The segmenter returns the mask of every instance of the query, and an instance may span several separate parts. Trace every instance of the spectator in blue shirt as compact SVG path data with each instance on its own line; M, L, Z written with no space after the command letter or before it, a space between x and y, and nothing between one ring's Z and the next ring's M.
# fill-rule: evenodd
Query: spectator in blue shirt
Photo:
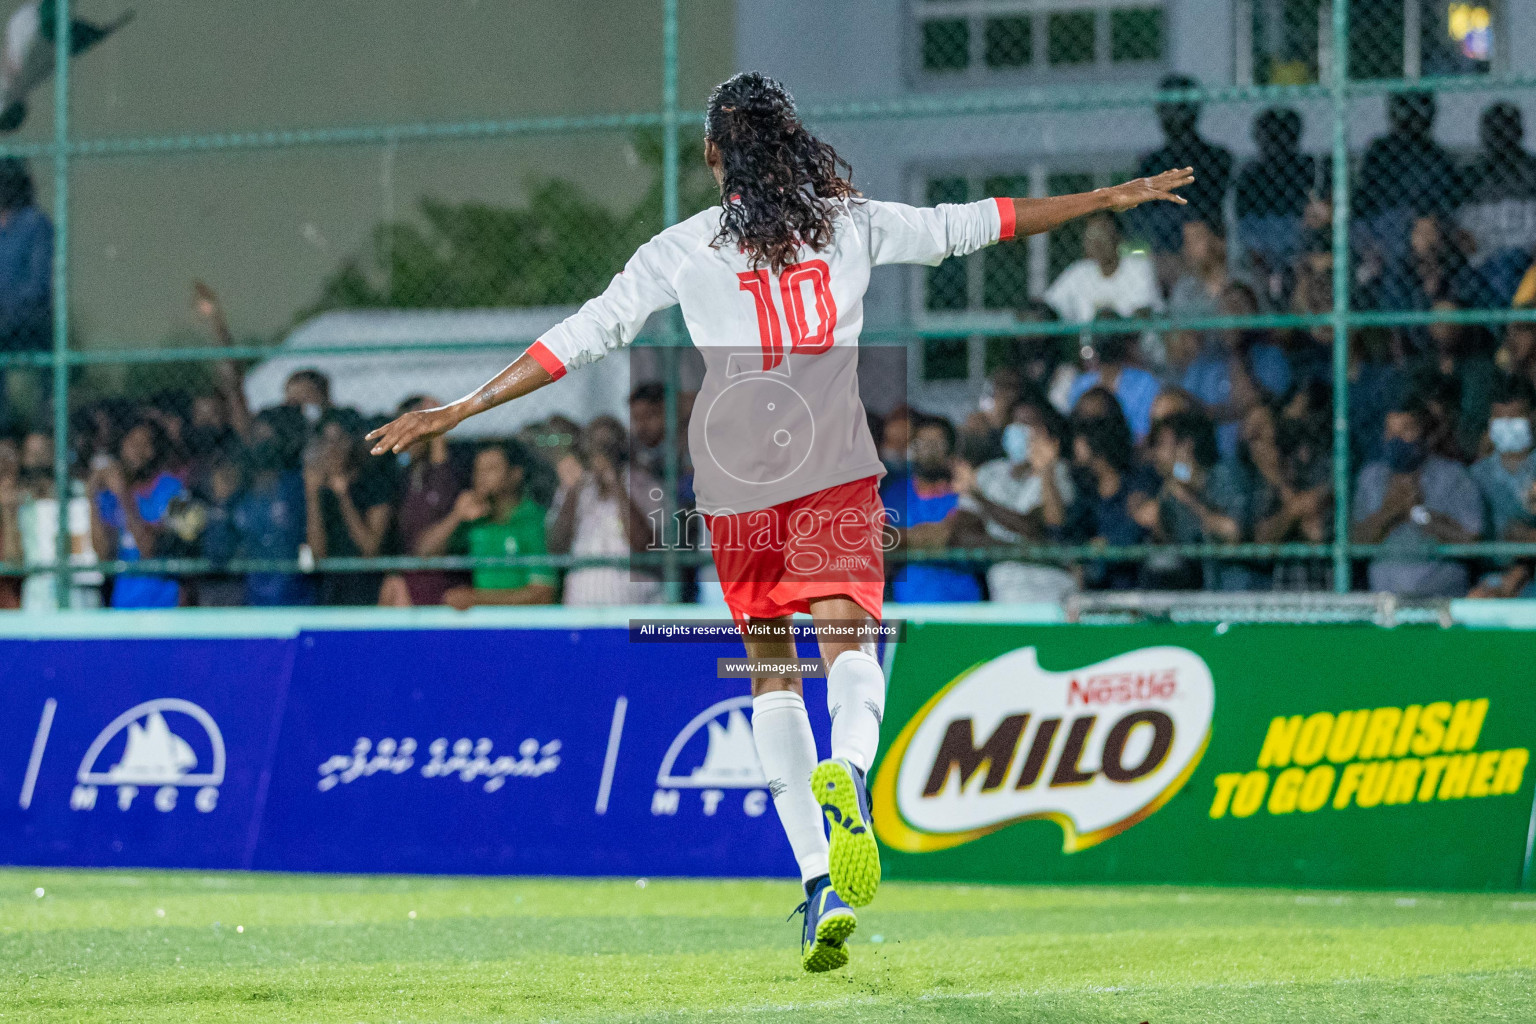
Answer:
M44 351L50 347L52 334L52 309L51 298L53 231L49 218L35 205L32 180L23 161L18 158L0 158L0 352ZM4 370L0 368L0 423L10 425Z
M956 435L952 424L940 417L913 418L909 474L884 490L883 500L902 546L910 550L931 550L947 547L959 496L951 484L952 464ZM900 566L892 582L893 597L899 602L952 602L979 601L982 595L977 576L972 570L949 563L919 561Z
M51 284L52 276L53 228L48 218L35 204L33 184L25 164L19 157L0 158L0 351L40 351L50 347L52 322Z
M170 453L170 442L162 427L154 420L142 419L131 426L121 439L117 459L107 458L90 476L93 545L100 558L132 562L154 557L163 538L165 520L173 502L185 494L182 481L164 469ZM181 588L173 578L125 573L116 577L112 589L111 606L117 608L154 608L178 606Z
M299 467L307 426L300 409L281 405L258 414L253 425L252 442L245 452L246 488L234 504L232 514L238 557L294 561L306 539L306 498L303 477ZM252 606L306 605L314 603L315 595L311 577L291 573L247 573L245 603Z
M1212 423L1200 412L1184 412L1159 420L1150 444L1151 463L1162 481L1156 504L1141 506L1141 522L1156 542L1169 544L1236 543L1243 540L1249 528L1252 486L1235 460L1219 461ZM1235 591L1255 589L1253 574L1243 565L1210 561L1203 566L1176 555L1158 554L1144 563L1144 581L1158 589L1194 589L1203 583L1206 590Z
M1098 333L1093 336L1093 367L1074 381L1068 396L1067 407L1074 410L1080 398L1093 388L1103 387L1116 397L1138 444L1150 433L1152 404L1161 388L1159 381L1150 373L1130 364L1130 358L1138 340L1134 335L1123 333ZM1122 318L1110 315L1102 315L1094 321L1099 325Z
M1532 413L1536 406L1536 389L1524 378L1502 374L1494 383L1488 427L1489 440L1494 451L1474 464L1469 471L1483 498L1491 539L1526 542L1536 539L1536 452L1532 428ZM1522 596L1532 579L1532 565L1528 560L1499 566L1482 580L1469 597L1502 598Z
M1207 333L1201 352L1185 371L1180 385L1198 400L1216 425L1218 449L1222 458L1231 458L1237 451L1243 417L1261 401L1279 398L1290 389L1291 375L1289 363L1283 351L1273 343L1269 330L1234 330ZM1259 312L1257 298L1248 286L1239 282L1229 282L1218 298L1219 314L1225 316L1252 316Z
M1465 563L1424 554L1425 547L1432 544L1460 544L1479 540L1485 523L1482 497L1467 468L1434 452L1430 440L1437 427L1433 413L1420 398L1409 397L1385 416L1383 459L1365 466L1357 476L1353 497L1352 542L1383 546L1390 554L1377 556L1369 563L1368 578L1370 590L1414 597L1459 597L1468 591L1468 573Z
M1137 464L1130 429L1118 408L1111 407L1097 415L1073 419L1073 462L1080 475L1069 528L1075 537L1097 546L1128 547L1146 543L1150 534L1138 518L1155 499L1161 486L1152 470ZM1092 589L1129 590L1138 587L1141 566L1136 562L1089 562L1083 566L1085 583Z

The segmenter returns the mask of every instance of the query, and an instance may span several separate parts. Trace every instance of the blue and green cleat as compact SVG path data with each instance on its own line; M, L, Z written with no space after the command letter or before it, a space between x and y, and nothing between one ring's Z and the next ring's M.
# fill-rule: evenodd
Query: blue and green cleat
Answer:
M881 880L879 851L872 828L870 811L863 773L845 759L829 759L818 764L811 777L812 790L829 824L829 867L831 883L839 896L851 907L864 907L873 900Z
M858 925L856 915L835 891L828 878L823 877L809 896L796 910L805 914L802 944L802 966L806 972L819 973L833 970L846 966L849 957L845 942Z

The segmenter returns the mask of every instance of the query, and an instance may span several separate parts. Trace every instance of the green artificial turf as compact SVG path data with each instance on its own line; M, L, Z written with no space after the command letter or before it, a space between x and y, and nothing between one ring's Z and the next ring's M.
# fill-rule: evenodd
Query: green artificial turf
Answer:
M812 978L799 969L798 924L784 922L800 892L789 882L409 878L8 869L0 872L0 1023L24 1022L460 1022L550 1020L868 1021L1207 1022L1536 1021L1536 895L1298 891L1157 887L993 887L888 883L861 916L848 969Z

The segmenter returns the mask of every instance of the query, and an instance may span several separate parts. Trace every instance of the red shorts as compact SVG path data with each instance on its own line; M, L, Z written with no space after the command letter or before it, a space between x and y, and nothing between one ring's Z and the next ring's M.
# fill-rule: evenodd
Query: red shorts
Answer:
M761 510L733 515L706 516L714 559L726 600L736 620L776 618L798 612L809 613L811 599L846 595L878 621L882 618L884 578L882 539L886 517L874 476L826 488Z

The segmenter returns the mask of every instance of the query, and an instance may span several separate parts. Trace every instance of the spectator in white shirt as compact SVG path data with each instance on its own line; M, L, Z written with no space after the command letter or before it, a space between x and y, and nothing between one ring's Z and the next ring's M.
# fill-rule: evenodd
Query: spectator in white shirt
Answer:
M1089 218L1085 224L1083 238L1085 257L1069 265L1047 289L1044 299L1066 322L1087 322L1104 313L1124 318L1146 318L1162 311L1164 307L1152 259L1144 252L1122 252L1122 238L1114 214L1102 213ZM1147 331L1140 339L1139 348L1148 364L1155 367L1163 364L1165 358L1161 339Z
M1162 310L1163 304L1151 259L1143 252L1121 252L1121 235L1115 217L1107 212L1087 218L1083 231L1084 257L1068 266L1047 289L1044 298L1063 320L1069 322L1088 322L1105 310L1124 318L1143 317Z
M1067 433L1065 421L1042 395L1022 397L1012 408L1011 420L1002 432L1005 457L987 462L974 470L963 462L957 463L952 481L960 496L950 543L964 547L1051 543L1063 540L1068 510L1075 499L1073 481L1062 451ZM1059 602L1077 589L1075 577L1060 566L1013 561L994 564L986 571L990 600L1004 602Z
M632 552L644 552L652 547L653 518L663 505L659 482L629 461L624 427L612 416L599 416L590 423L579 441L580 457L566 455L556 467L560 482L547 517L547 547L552 553L582 556L626 556ZM660 580L654 573L621 566L594 566L570 570L565 577L564 603L568 605L612 605L656 603L663 597Z

